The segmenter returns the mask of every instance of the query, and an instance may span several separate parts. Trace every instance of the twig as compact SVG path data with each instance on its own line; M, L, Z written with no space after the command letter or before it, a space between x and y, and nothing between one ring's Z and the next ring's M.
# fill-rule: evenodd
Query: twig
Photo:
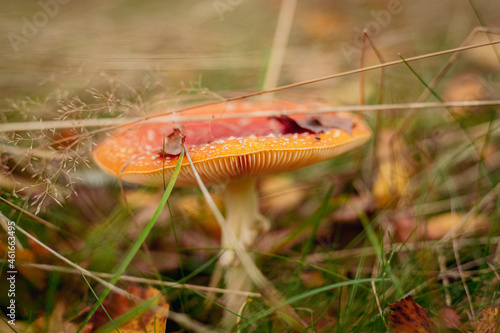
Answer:
M89 271L74 263L40 241L22 228L16 224L16 230L20 232L33 241L56 257L75 269L85 275L91 277L100 283L109 288L115 292L122 295L126 296L126 292L123 290L94 275Z
M445 302L446 306L451 306L452 302L452 301L449 289L450 283L448 276L449 275L443 274L445 273L447 268L446 265L446 258L443 254L437 253L437 258L439 266L440 274L442 274L442 281L444 289L445 295Z
M43 219L16 205L1 197L0 198L0 202L4 203L12 208L17 210L23 214L27 216L33 220L53 230L60 231L61 231L61 228Z
M379 312L379 314L383 321L385 326L388 331L390 330L386 322L385 317L383 313L377 292L376 288L375 281L372 281L371 283L374 296L375 296L375 298Z
M100 119L92 119L64 121L24 122L17 122L0 124L0 132L28 131L35 130L92 127L116 127L124 125L130 125L142 121L150 123L164 123L168 122L175 123L206 121L213 121L214 117L209 115L205 116L198 115L193 116L171 115L174 112L186 111L190 109L175 110L164 111L162 116L130 117L126 118ZM269 117L279 115L290 115L308 113L319 113L361 111L394 110L419 109L429 109L459 107L477 107L496 106L500 105L500 100L474 100L472 101L451 101L442 103L437 102L404 103L380 105L367 105L324 107L319 108L313 111L297 109L291 110L274 110L258 111L242 113L234 113L228 112L218 115L216 119L228 119L258 117ZM68 137L63 140L66 142L74 137Z
M157 280L126 275L122 275L119 279L120 280L146 284L164 286L177 289L190 289L198 291L220 293L226 293L239 295L253 297L261 297L260 293L231 290L221 288L209 287L197 285L180 283ZM16 265L36 268L47 271L54 271L80 275L83 273L78 270L64 267L44 264L26 263L19 263ZM88 271L93 275L83 274L92 278L92 275L105 278L112 278L113 274L100 272Z

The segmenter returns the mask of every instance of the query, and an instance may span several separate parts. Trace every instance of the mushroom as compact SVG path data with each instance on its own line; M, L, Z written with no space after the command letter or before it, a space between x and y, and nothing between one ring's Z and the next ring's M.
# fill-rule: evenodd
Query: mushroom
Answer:
M262 175L288 172L326 160L360 146L370 138L371 133L367 125L358 117L348 113L315 113L323 104L298 104L282 101L234 101L193 108L182 114L186 117L210 116L213 120L185 122L177 125L170 116L166 123L145 123L122 127L110 137L98 145L93 153L94 159L102 169L126 182L155 186L162 186L170 180L184 143L198 174L206 185L225 184L225 198L226 222L244 248L252 248L258 235L270 229L270 223L260 212L255 184L256 178ZM230 236L222 234L221 247L227 249L218 260L222 266L238 266ZM175 185L183 187L198 185L188 161L185 156ZM278 115L271 117L258 116L249 118L243 117L243 113L278 110L301 111L295 116ZM239 288L252 288L244 274L234 272L226 275L226 284L240 284ZM243 301L239 295L225 303L229 310L237 312ZM221 116L228 114L236 116L229 118Z

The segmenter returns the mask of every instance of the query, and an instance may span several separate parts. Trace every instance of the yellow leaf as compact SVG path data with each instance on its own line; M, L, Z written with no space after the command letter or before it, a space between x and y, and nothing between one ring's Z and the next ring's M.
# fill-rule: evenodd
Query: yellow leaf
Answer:
M373 188L372 192L376 202L379 207L385 207L399 198L404 195L409 183L409 173L404 166L397 162L386 162L379 165L379 169Z
M165 332L168 315L169 308L169 304L165 304L160 307L159 311L155 312L150 311L143 314L140 318L136 318L124 325L119 328L120 333L152 333Z
M448 212L433 217L427 220L426 227L426 234L427 238L432 240L436 239L440 239L450 232L453 228L456 234L460 234L466 232L471 232L479 230L483 230L486 226L486 218L479 216L473 216L465 220L466 214L460 213L452 213Z
M410 171L407 166L403 163L405 153L407 149L402 140L392 131L384 130L379 132L378 136L376 153L378 164L378 172L373 187L372 193L378 206L382 208L385 207L403 196L409 184L410 175Z

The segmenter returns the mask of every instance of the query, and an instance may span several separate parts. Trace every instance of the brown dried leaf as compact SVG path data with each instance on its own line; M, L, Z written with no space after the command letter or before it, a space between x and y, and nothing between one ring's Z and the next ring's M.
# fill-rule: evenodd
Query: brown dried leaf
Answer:
M336 128L344 131L348 133L352 136L352 129L355 123L350 119L338 117L322 115L318 116L310 117L304 120L295 120L285 115L280 115L271 118L278 120L284 127L282 131L283 134L292 134L296 133L301 134L301 133L318 134L332 128Z
M283 134L292 134L297 133L299 134L304 133L315 134L319 133L309 128L304 127L296 121L293 119L285 115L279 115L271 118L278 120L277 121L283 126L282 133Z
M52 145L55 148L60 150L62 149L66 149L71 148L72 145L78 140L79 136L80 133L74 128L63 128L58 131L53 137L53 139L56 143Z
M427 311L416 303L414 301L411 295L400 301L395 301L394 305L389 304L392 313L387 312L392 330L396 333L405 333L409 332L420 333L431 333L435 332L431 322Z
M169 308L168 304L165 304L160 307L162 314L159 310L157 313L149 311L143 314L141 318L136 318L124 325L119 328L120 333L144 333L165 332L168 313Z
M174 128L173 132L166 137L164 147L163 146L158 155L163 156L176 156L180 154L185 141L185 136L183 132L178 128Z
M498 323L498 316L499 312L498 308L489 307L485 309L480 313L482 317L479 321L474 332L475 333L495 333L497 329Z
M120 332L126 332L130 333L141 332L164 332L168 315L169 305L165 301L164 297L160 296L160 298L154 302L159 307L156 312L150 310L143 313L120 327ZM136 305L134 301L130 300L124 296L116 294L111 294L104 300L103 305L112 318L116 318L132 310ZM155 296L160 292L156 289L151 287L146 288L134 287L128 286L127 291L143 300L147 300ZM109 321L103 310L99 309L94 316L93 323L95 328L100 327Z
M456 329L460 328L462 324L461 321L460 316L454 308L447 306L445 306L441 311L440 313L443 320L443 323L445 327L452 329Z

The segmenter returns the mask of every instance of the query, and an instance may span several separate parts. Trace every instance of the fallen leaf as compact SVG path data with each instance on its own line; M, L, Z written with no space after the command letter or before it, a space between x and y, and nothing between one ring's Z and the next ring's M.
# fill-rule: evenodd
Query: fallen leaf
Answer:
M304 133L315 134L319 133L309 128L306 128L300 125L298 122L291 118L287 116L283 115L279 115L271 118L274 119L278 121L283 127L282 132L282 134L292 134L297 133L299 134Z
M78 136L80 133L74 128L64 128L56 132L52 139L58 143L52 145L54 148L59 149L66 149L71 148L74 143L78 140Z
M479 75L471 73L465 73L454 78L448 85L442 97L446 101L467 101L488 99L488 91L481 78ZM456 106L450 108L456 116L464 116L478 108L471 107L460 107Z
M140 319L138 318L135 319L126 324L119 327L120 333L148 333L165 332L168 312L168 305L165 305L161 308L164 309L164 313L162 314L149 311L142 315Z
M473 333L495 333L497 329L498 323L498 315L499 311L498 308L488 307L481 312L481 317L482 317L477 324L476 328Z
M409 168L404 162L408 148L400 137L396 135L394 131L382 130L378 134L376 154L378 163L378 172L373 187L372 193L378 206L382 208L396 201L404 195L410 183L410 176L411 172Z
M465 220L466 214L460 213L451 213L449 212L434 216L427 220L426 225L426 234L427 238L433 240L442 238L453 229L455 230L455 234L461 234L467 232L471 233L471 232L479 230L484 231L487 227L486 219L481 216L472 216Z
M409 184L410 177L409 172L402 164L396 161L389 161L380 164L376 178L373 186L372 193L375 199L376 204L381 208L385 207L394 202L404 195Z
M487 232L489 228L486 218L481 215L475 216L471 216L465 219L466 214L462 213L456 213L446 212L429 218L423 223L411 213L404 213L399 215L394 218L394 222L395 230L399 240L404 241L433 240L441 239L447 235L453 230L455 235L460 235L465 233L472 234L477 234Z
M118 328L121 333L144 333L163 332L165 331L169 308L169 304L166 303L164 297L160 296L154 303L157 307L156 312L152 310L146 311ZM124 296L116 294L110 294L103 303L109 315L114 319L132 310L136 305L136 303ZM128 292L135 296L145 300L155 297L160 293L157 289L151 287L145 288L130 286L127 289ZM99 309L94 316L93 323L95 328L99 327L108 322L107 316L103 310Z
M435 332L431 322L427 311L415 302L414 302L411 295L400 301L395 301L394 305L388 304L392 313L387 312L392 330L396 333L406 333L410 332L415 333L431 333Z
M456 329L460 328L462 324L461 321L460 316L454 308L447 306L445 306L441 311L440 313L443 320L443 325L448 328L452 329Z
M352 129L355 123L350 119L333 116L319 115L321 116L311 116L304 120L296 120L284 115L280 115L271 118L277 120L283 127L282 134L291 134L300 133L318 134L333 128L342 130L348 133L352 136Z
M159 153L160 156L176 156L180 154L182 150L183 145L185 141L185 136L183 132L178 128L174 128L172 133L165 138L165 142L162 148Z

